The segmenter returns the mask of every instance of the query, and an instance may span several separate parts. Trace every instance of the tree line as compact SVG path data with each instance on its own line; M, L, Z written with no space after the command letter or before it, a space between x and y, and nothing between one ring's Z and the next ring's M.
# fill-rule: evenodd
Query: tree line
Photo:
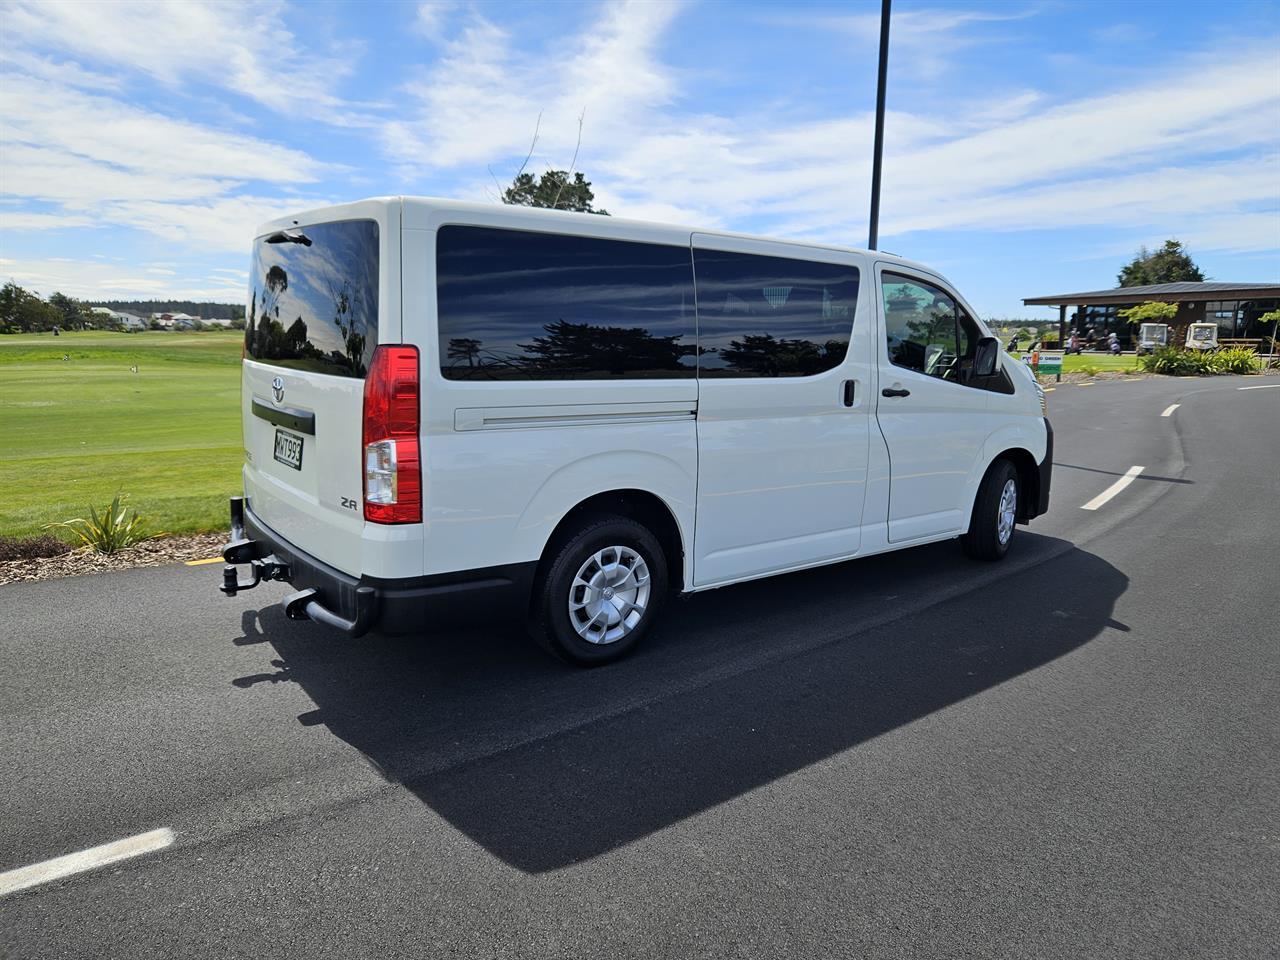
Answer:
M206 319L230 319L232 328L242 328L244 324L244 308L238 305L189 301L81 301L56 291L46 298L11 281L0 287L0 334L49 332L55 328L66 330L77 329L117 330L122 325L112 316L93 313L93 308L98 307L137 315L145 320L153 313L185 313Z

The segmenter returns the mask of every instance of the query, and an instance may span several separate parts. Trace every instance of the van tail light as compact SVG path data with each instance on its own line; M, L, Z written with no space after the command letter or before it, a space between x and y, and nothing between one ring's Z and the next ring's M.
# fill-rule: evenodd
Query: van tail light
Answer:
M419 443L420 405L419 355L416 346L382 345L376 348L364 385L363 420L364 517L368 521L387 524L417 523L422 521L422 488Z

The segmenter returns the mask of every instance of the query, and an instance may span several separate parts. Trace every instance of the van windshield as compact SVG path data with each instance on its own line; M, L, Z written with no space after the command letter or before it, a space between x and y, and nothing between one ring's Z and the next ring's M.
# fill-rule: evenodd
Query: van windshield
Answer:
M254 243L245 336L246 356L271 365L363 379L377 345L379 256L377 223L369 219L312 225L259 237Z

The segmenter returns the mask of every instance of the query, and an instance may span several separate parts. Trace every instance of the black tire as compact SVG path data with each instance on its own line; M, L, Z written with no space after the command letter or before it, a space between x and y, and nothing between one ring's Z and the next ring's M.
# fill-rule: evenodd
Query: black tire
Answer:
M1015 535L1016 522L1009 526L1007 537L1002 540L1000 533L1000 504L1007 483L1012 480L1016 497L1014 507L1016 513L1022 492L1016 469L1009 460L999 459L990 466L979 487L975 500L968 533L961 537L962 546L966 554L975 559L990 561L1000 560L1006 555Z
M539 580L535 583L529 625L531 634L538 643L555 656L580 666L596 666L615 661L628 653L649 634L661 611L668 589L668 572L665 554L658 540L647 528L631 519L614 515L604 515L590 519L581 527L551 545ZM628 556L607 552L620 547L631 551L642 561L647 574L647 592L639 618L625 633L616 639L593 642L579 633L571 619L570 597L571 589L580 600L589 596L580 585L575 588L575 578L586 563L603 550L606 558L617 560L617 570L637 568ZM580 626L588 617L590 608L583 608L576 614ZM614 630L621 630L623 620L620 616ZM614 614L603 611L607 620Z

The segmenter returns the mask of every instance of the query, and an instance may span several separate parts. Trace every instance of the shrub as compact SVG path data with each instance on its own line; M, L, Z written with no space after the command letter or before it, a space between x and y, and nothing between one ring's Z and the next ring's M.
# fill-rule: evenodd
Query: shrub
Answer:
M91 504L89 519L77 518L48 526L62 526L71 529L87 547L98 553L111 554L147 539L149 535L143 531L144 523L135 511L128 511L124 504L126 497L118 493L108 508L100 515Z
M1086 364L1077 368L1077 372L1083 373L1086 377L1093 377L1098 375L1101 371L1101 367L1091 364Z
M1262 368L1262 362L1252 349L1245 347L1224 348L1210 356L1214 373L1229 374L1245 374L1257 372Z
M1185 351L1171 345L1157 349L1152 353L1139 358L1140 365L1148 372L1177 376L1200 375L1208 375L1213 373L1211 354L1200 351Z
M1256 372L1262 368L1262 361L1251 349L1243 347L1228 348L1214 352L1180 350L1175 347L1166 347L1157 350L1152 354L1138 358L1143 369L1155 373L1183 376L1193 375L1242 374Z
M55 536L48 534L44 534L37 537L23 538L0 536L0 562L41 558L56 556L69 552L70 546Z

